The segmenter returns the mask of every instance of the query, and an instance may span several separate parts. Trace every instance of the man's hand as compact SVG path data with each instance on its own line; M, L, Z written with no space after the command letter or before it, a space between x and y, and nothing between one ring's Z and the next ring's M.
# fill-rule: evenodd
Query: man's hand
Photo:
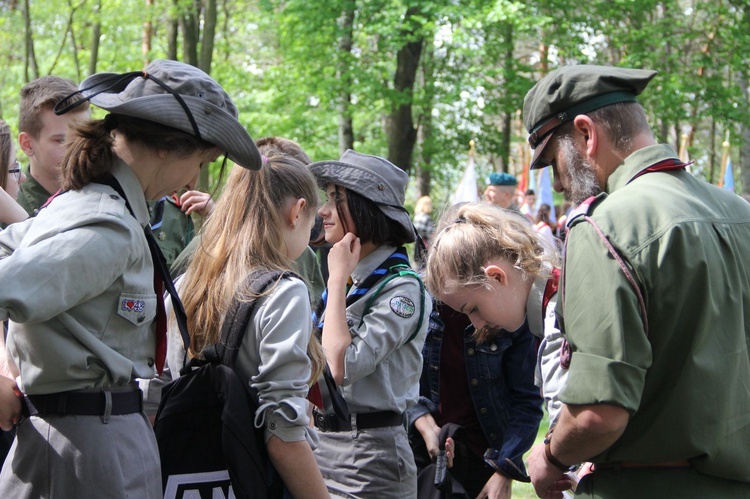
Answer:
M573 485L571 479L564 474L564 472L553 465L547 460L545 452L545 444L541 443L532 447L527 464L528 469L535 491L539 497L546 499L561 499L563 496L562 491L570 489Z

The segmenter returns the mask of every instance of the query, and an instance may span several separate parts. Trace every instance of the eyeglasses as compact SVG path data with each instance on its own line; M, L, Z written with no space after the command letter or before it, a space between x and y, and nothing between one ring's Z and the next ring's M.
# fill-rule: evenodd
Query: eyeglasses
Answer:
M16 159L12 165L14 167L8 170L8 174L15 174L16 176L16 181L20 183L21 179L22 172L21 171L21 165L19 161L17 160Z

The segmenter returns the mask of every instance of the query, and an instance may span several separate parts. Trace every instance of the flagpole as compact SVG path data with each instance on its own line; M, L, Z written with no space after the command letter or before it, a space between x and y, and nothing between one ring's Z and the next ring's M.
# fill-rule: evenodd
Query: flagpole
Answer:
M729 133L728 131L726 139L722 144L722 153L721 168L719 177L717 186L723 188L724 180L729 154L730 145L729 140Z

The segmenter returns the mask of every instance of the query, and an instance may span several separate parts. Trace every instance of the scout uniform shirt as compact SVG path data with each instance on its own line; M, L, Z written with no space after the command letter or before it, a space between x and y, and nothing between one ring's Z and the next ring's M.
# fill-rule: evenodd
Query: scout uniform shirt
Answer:
M27 212L30 217L36 216L41 208L54 193L49 193L31 174L28 165L25 170L26 180L20 185L17 200L18 204Z
M420 310L421 296L420 283L414 277L404 276L395 278L387 283L371 306L362 323L362 314L370 295L376 291L378 285L346 309L346 318L352 337L352 342L345 352L344 364L345 368L341 390L351 413L379 411L391 411L402 413L417 401L422 363L421 351L427 331L432 304L426 290L424 310ZM360 261L351 276L355 287L365 279L397 249L392 246L382 245ZM412 340L406 344L407 339L415 332L421 313L424 317L420 330Z
M649 330L646 335L634 290L590 223L579 218L571 224L564 275L564 303L557 309L563 316L563 330L573 349L568 380L559 397L565 404L613 404L628 410L632 417L619 440L592 461L596 463L636 462L657 463L687 460L703 475L750 483L750 365L748 358L750 279L750 206L733 193L716 188L682 170L665 173L648 173L630 181L642 169L677 156L669 145L652 145L634 153L609 177L606 197L593 205L592 218L631 267L646 301ZM682 496L676 483L673 496Z
M20 370L19 386L26 394L42 394L126 384L135 377L153 378L155 336L153 322L156 312L153 265L143 229L148 220L144 196L139 181L131 169L118 160L111 171L122 186L137 217L131 216L122 198L109 186L93 183L79 190L62 193L35 217L11 226L0 234L0 320L12 319L6 348Z

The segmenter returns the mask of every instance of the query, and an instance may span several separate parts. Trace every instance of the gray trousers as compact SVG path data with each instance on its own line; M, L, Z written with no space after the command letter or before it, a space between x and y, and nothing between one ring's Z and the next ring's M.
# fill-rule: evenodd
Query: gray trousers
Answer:
M103 424L100 416L61 416L31 417L18 425L16 437L0 474L0 498L117 498L158 499L162 497L161 474L158 450L152 428L144 414L136 414L112 416L108 424Z
M329 492L334 496L354 498L389 498L400 499L416 497L417 492L416 471L413 454L409 445L406 430L401 426L341 432L319 432L320 442L314 453Z

